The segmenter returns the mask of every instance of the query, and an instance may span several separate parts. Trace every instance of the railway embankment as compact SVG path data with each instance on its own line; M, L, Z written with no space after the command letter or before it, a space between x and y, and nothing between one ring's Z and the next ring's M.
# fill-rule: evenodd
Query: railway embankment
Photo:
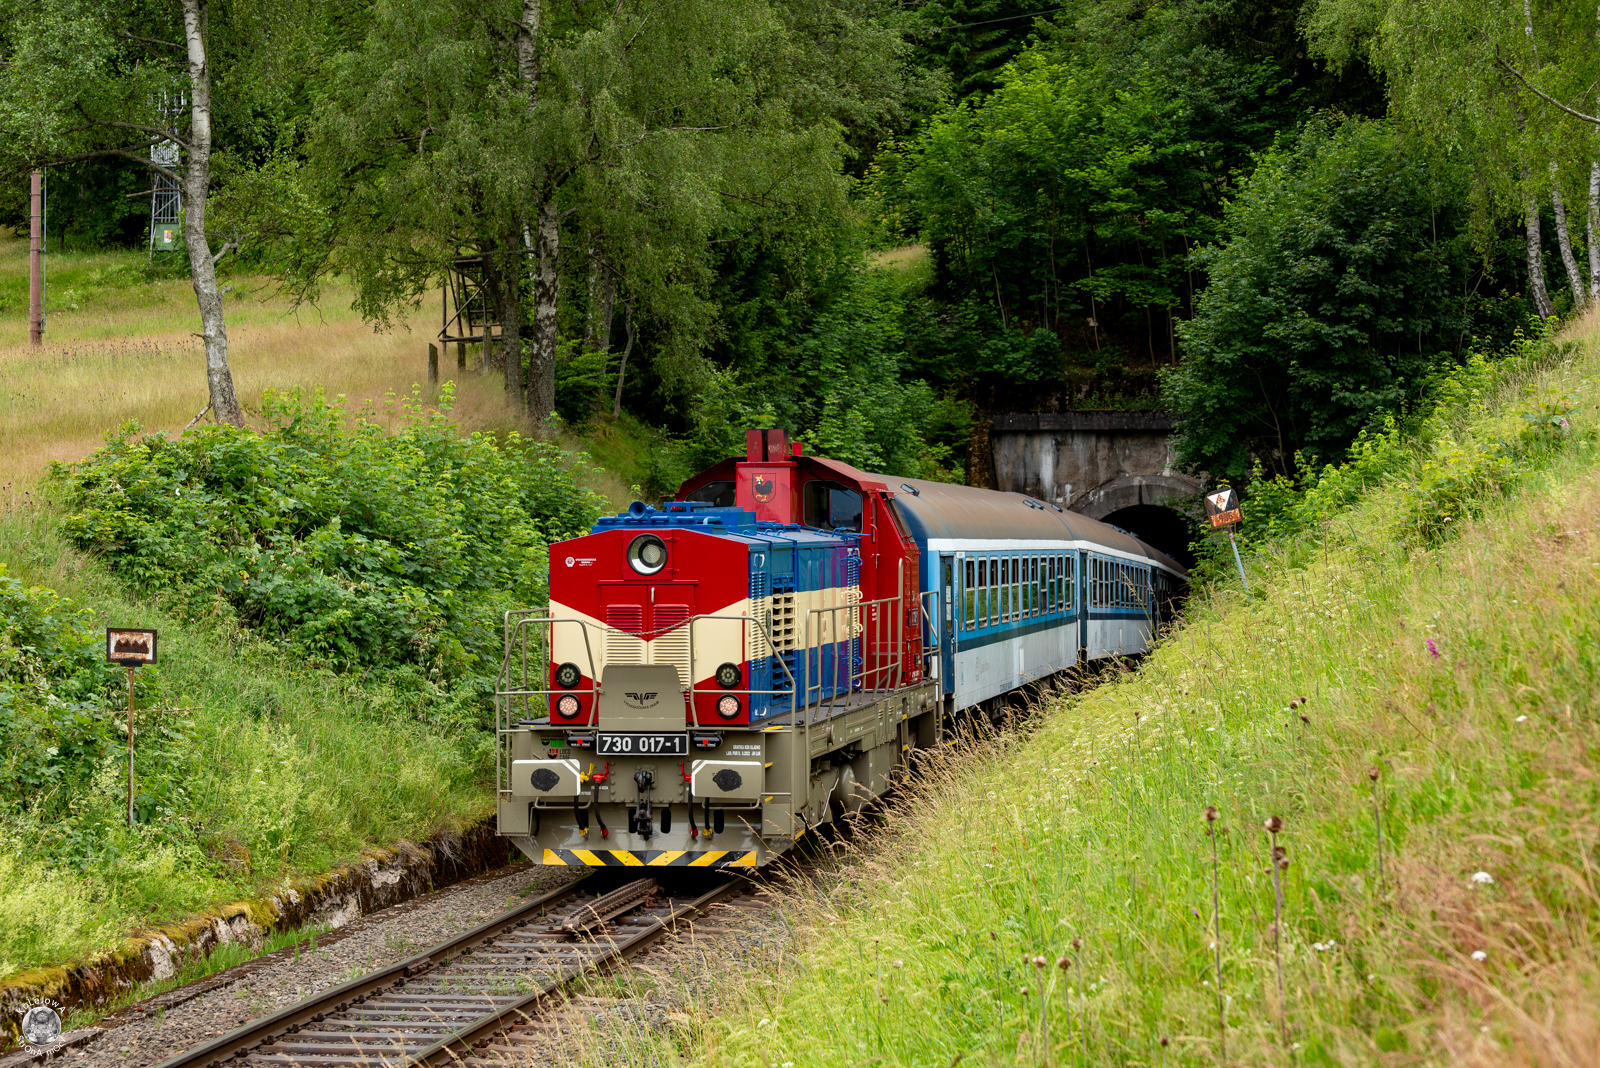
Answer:
M1600 638L1600 333L1593 324L1437 385L1431 416L1369 440L1354 460L1275 501L1275 536L1254 541L1248 593L1224 574L1193 597L1185 621L1133 673L1051 704L1032 729L930 770L848 862L846 875L789 904L796 955L699 1007L693 1056L715 1065L1034 1063L1039 1064L1592 1064L1597 1046L1593 1007L1600 985L1600 893L1594 866L1600 816L1600 724L1596 717Z
M79 1032L86 1041L105 1028L96 1017L108 1007L125 1004L147 994L160 1001L165 989L196 973L212 970L207 958L231 947L245 955L259 954L284 941L281 957L301 941L324 944L344 939L347 928L366 917L496 871L507 870L516 858L489 821L478 821L460 834L441 832L421 846L404 841L391 848L365 850L358 859L323 872L286 880L270 894L229 902L174 921L136 929L122 941L80 959L23 970L0 979L0 1003L14 1016L14 1007L46 1002L69 1012L69 1020L95 1023ZM1 1035L0 1051L14 1044ZM503 878L526 880L526 873Z

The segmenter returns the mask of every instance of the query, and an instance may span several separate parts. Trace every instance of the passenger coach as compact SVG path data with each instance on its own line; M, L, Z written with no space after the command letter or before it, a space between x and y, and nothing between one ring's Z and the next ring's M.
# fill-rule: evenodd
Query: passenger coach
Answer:
M1085 661L1145 651L1187 579L1180 565L1124 532L1024 495L877 475L805 452L781 430L749 431L745 458L723 462L685 482L675 500L599 520L590 534L551 546L549 607L507 614L505 659L499 682L498 829L537 862L599 866L757 866L781 853L810 828L860 808L905 772L914 749L940 744L947 720L962 710L993 709L1007 694Z

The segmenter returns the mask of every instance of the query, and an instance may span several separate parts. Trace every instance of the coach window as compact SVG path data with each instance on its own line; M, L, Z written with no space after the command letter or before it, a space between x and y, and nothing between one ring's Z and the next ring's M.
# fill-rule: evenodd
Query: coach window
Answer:
M1014 556L1011 560L1011 568L1008 577L1012 601L1012 616L1013 620L1020 618L1021 614L1021 581L1019 577L1020 566L1024 562L1019 558Z
M1036 616L1042 614L1043 608L1040 580L1040 567L1041 559L1037 557L1032 557L1029 564L1030 570L1030 599L1032 607L1032 613Z
M980 594L979 627L985 627L994 625L997 610L998 598L994 588L997 563L993 557L980 562Z
M989 557L989 577L984 584L984 592L989 598L989 613L979 612L979 616L989 621L986 627L992 627L1000 621L1000 591L996 588L1000 579L1000 561L996 560L993 555Z
M975 580L976 562L970 558L964 561L964 608L963 615L965 623L965 629L969 630L973 629L976 623L976 599Z
M976 563L976 589L977 617L974 626L981 628L987 625L988 586L988 563L986 559L979 559Z
M999 586L999 623L1009 623L1011 617L1010 578L1011 558L1004 557L999 560L998 582Z

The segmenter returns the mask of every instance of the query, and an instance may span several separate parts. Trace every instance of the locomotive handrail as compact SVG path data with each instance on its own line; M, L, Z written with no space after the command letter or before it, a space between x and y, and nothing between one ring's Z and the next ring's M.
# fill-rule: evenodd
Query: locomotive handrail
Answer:
M787 692L791 698L791 723L796 713L795 698L797 694L797 684L785 661L776 655L776 647L769 629L761 618L755 614L737 615L714 613L692 615L686 624L689 629L689 660L691 677L694 672L694 637L693 626L695 622L704 619L716 619L755 624L761 631L772 654L769 658L777 662L788 678L790 684L787 690L726 689L720 687L713 689L698 689L691 678L688 691L691 696L691 710L698 726L698 713L693 709L692 696L701 692L719 694L724 693L752 695L756 694L775 695Z
M509 610L504 614L503 635L505 646L501 667L496 679L496 736L506 739L496 746L496 800L506 791L506 781L512 698L523 697L523 711L527 711L526 697L556 692L552 690L528 690L527 685L527 632L529 623L544 624L550 629L545 639L546 650L553 648L553 628L557 622L577 622L583 636L586 661L589 667L590 685L588 689L592 702L598 702L599 681L594 670L594 657L587 630L587 621L573 617L552 617L547 606ZM509 681L514 635L520 643L520 669L522 690L515 691L504 688ZM543 658L545 672L549 670L547 653Z
M865 614L863 609L875 609L892 604L895 608L892 629L896 635L887 645L894 651L892 660L884 660L878 653L882 644L881 628L877 644L869 643L864 647L861 670L857 672L852 664L847 676L849 681L848 692L855 692L858 680L862 689L877 692L899 688L902 656L903 620L899 609L904 600L899 597L887 597L869 601L807 609L804 629L808 680L803 708L820 707L824 701L822 677L826 662L820 617L827 617L832 638L833 685L826 698L830 719L837 704L839 671L839 627L836 617L840 612ZM853 642L857 623L853 614L847 627L847 641ZM875 676L882 686L868 686L868 675ZM816 703L809 700L813 691L818 695ZM862 637L868 635L868 629L862 624ZM869 658L878 666L867 667ZM807 715L808 726L812 717Z

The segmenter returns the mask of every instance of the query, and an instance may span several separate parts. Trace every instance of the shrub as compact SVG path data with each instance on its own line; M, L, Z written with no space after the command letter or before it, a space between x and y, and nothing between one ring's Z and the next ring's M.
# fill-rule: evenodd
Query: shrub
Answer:
M64 532L77 547L103 554L115 571L139 589L176 589L190 608L211 608L221 601L257 632L334 666L411 665L438 682L457 679L498 662L499 613L544 596L546 543L587 529L603 501L574 484L574 458L553 446L509 436L466 435L441 412L427 412L412 398L401 403L406 426L390 433L366 414L350 422L341 406L317 395L267 393L262 431L205 425L173 441L126 423L81 464L56 466L52 476L65 492Z
M100 633L90 628L83 612L51 590L26 586L0 569L0 807L13 808L58 792L64 783L86 778L115 741L115 721L107 710L107 697L119 684L117 669L104 661Z

